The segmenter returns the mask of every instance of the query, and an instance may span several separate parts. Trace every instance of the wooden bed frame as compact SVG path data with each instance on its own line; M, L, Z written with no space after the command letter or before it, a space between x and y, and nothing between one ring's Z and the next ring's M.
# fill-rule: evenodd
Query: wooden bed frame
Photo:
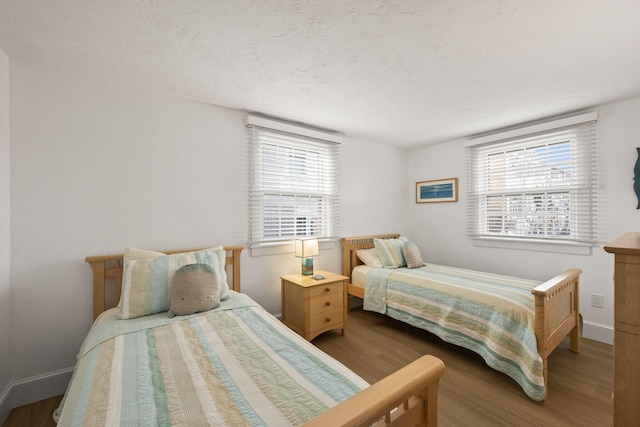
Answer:
M322 414L305 424L310 427L319 426L409 426L424 426L433 427L437 426L437 403L439 379L445 372L444 362L433 356L425 355ZM93 273L94 301L93 300L94 319L104 311L115 306L119 300L123 269L123 254L87 257L86 262L90 263ZM242 246L224 246L227 253L226 264L230 287L240 293L240 263ZM162 251L168 254L201 250L201 249ZM114 304L112 300L109 295L116 296Z
M551 353L566 336L570 333L570 350L575 353L579 353L579 340L580 336L579 319L579 277L581 273L580 269L571 268L536 287L532 290L535 300L535 331L538 351L543 361L543 373L545 385L545 400L548 387L547 374L548 357ZM351 283L351 276L353 268L364 263L357 257L356 250L374 248L374 238L384 239L401 237L399 234L384 234L380 235L363 236L342 238L343 250L343 275L349 277L348 294L364 299L364 288Z

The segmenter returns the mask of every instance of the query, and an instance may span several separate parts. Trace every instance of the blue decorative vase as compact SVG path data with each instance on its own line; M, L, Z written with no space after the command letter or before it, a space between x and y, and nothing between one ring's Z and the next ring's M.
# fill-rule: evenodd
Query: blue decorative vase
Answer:
M634 170L634 190L638 199L637 209L640 209L640 148L636 148L637 150L638 158L635 165Z
M313 259L312 257L308 257L306 258L302 258L302 274L306 276L310 276L313 275Z

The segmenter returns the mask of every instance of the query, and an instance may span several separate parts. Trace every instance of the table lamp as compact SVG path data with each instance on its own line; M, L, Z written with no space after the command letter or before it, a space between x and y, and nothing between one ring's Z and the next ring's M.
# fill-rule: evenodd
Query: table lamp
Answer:
M313 256L319 255L318 239L314 238L309 239L295 239L295 256L301 258L302 258L302 274L306 276L313 276Z

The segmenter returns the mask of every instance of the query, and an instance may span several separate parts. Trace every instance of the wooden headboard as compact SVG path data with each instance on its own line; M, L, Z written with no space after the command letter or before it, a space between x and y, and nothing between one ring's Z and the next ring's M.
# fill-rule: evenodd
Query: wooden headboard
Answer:
M91 256L84 259L91 265L93 272L93 308L94 320L101 313L110 308L115 307L120 299L123 269L123 254L115 255ZM227 253L225 265L228 269L232 279L230 283L231 287L234 291L240 292L241 284L240 266L241 252L244 246L223 246ZM184 252L198 251L206 248L199 249L190 249L161 251L166 254L174 254Z
M384 234L382 235L376 235L352 237L348 237L342 238L343 250L343 275L349 277L351 282L351 276L353 268L364 263L357 257L356 250L361 249L374 248L374 239L376 238L380 239L399 238L400 234Z

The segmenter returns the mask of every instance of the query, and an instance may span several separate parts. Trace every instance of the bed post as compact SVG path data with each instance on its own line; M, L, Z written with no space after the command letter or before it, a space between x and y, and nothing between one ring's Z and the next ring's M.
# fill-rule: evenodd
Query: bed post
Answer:
M573 308L575 316L575 327L571 330L570 339L570 350L575 353L579 353L580 341L580 336L581 332L580 330L579 297L579 277L575 277L575 286L574 290L572 294L573 300Z
M351 282L351 265L352 265L350 257L351 255L351 250L349 250L349 244L348 239L342 238L343 252L343 275L349 278L349 282Z
M93 274L93 316L94 320L97 318L98 314L104 311L105 303L105 276L104 272L105 266L103 261L90 261L87 259L92 268Z
M225 246L224 248L226 251L231 253L231 256L227 256L225 264L226 265L232 264L232 289L237 292L241 292L241 278L240 267L241 253L243 249L243 246Z

